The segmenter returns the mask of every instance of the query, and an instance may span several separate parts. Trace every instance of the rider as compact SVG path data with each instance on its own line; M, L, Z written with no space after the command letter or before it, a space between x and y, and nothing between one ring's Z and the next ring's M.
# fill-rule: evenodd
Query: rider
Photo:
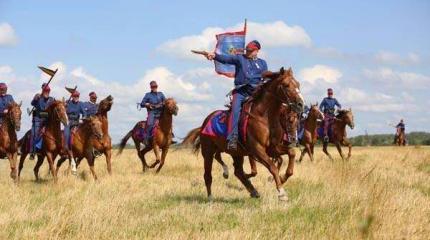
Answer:
M66 104L66 111L68 119L68 124L64 129L65 144L66 150L72 150L71 147L71 133L73 129L79 125L80 116L85 114L84 113L84 109L83 104L80 100L79 102L80 93L76 90L72 92L71 96L71 100L68 100Z
M97 96L95 92L90 92L89 95L89 101L84 103L84 118L87 118L96 115L97 111L98 111Z
M158 85L156 81L150 81L150 87L151 91L145 94L145 95L141 102L140 106L143 108L147 108L147 118L143 143L141 143L140 148L143 150L145 146L149 145L149 141L151 137L156 120L160 118L163 106L165 101L165 97L163 93L157 91Z
M396 130L395 141L396 141L398 136L400 136L400 134L405 132L405 124L403 119L401 119L399 123L396 126Z
M332 87L327 89L327 94L328 96L324 98L319 107L320 109L324 114L324 142L328 142L329 140L328 133L328 129L330 124L333 120L335 116L335 108L337 105L338 109L341 109L341 105L337 100L337 99L333 97L333 91Z
M45 83L41 86L42 90L42 94L36 94L30 104L34 107L32 124L31 141L31 149L30 160L34 159L34 155L37 150L41 150L42 146L42 136L41 131L45 124L48 118L48 112L46 112L48 107L54 100L54 98L50 97L50 87Z
M14 103L14 100L12 96L8 94L7 93L7 87L6 83L2 83L4 82L0 83L0 124L2 123L4 115L8 113L7 111L8 111L7 109L9 105L9 104Z
M253 92L257 86L262 80L262 73L268 70L266 60L258 58L258 53L261 48L260 42L253 40L246 45L246 50L245 54L237 55L222 55L214 53L210 53L206 55L208 60L213 60L226 64L231 64L235 66L235 80L234 82L235 88L233 92L232 108L232 112L230 117L228 126L229 130L229 134L227 137L228 143L227 148L230 150L237 150L238 134L238 125L242 104Z

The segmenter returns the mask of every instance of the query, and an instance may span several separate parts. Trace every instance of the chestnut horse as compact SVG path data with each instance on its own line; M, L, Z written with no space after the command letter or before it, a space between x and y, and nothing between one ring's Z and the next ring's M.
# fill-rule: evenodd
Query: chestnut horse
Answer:
M405 131L403 131L399 129L396 131L398 131L396 137L396 144L399 146L405 146L406 144L406 138Z
M314 152L314 145L316 144L317 138L317 134L316 130L318 125L318 122L321 122L324 118L324 114L320 111L318 107L318 103L315 105L311 105L308 115L308 116L304 121L304 127L303 125L304 130L303 135L300 141L300 144L305 148L301 151L301 155L299 159L300 163L307 152L309 156L311 161L315 160L313 156Z
M10 170L11 168L10 176L13 180L17 181L18 172L17 163L18 142L17 137L16 131L20 131L21 121L21 102L18 106L18 104L14 102L7 106L7 113L3 115L2 123L0 125L0 158L8 158L10 163Z
M281 177L277 167L268 154L271 146L276 146L281 143L283 132L280 122L281 112L284 103L290 106L298 112L303 111L304 101L299 91L300 85L295 79L291 68L286 71L282 67L279 73L268 72L262 75L270 79L256 89L251 99L244 104L244 109L251 109L245 113L249 115L248 125L245 140L239 145L237 150L227 150L227 142L225 137L219 136L214 137L205 135L199 131L195 131L187 136L184 142L193 142L195 151L200 148L204 159L204 167L205 171L204 176L207 194L210 201L212 197L211 187L212 183L212 167L214 155L220 152L226 152L232 156L235 176L239 179L249 192L252 197L259 197L259 194L245 174L243 168L244 156L252 156L269 170L275 181L278 192L278 196L280 200L287 200L286 192L282 186L288 178L286 175ZM203 130L207 123L217 111L215 111L208 116L204 121L202 125Z
M354 127L354 119L353 114L351 109L347 110L338 110L338 113L334 119L334 123L331 125L332 131L332 136L330 139L330 143L334 143L342 159L345 160L345 158L342 152L341 145L346 146L349 148L348 155L346 159L347 161L351 157L351 153L352 145L347 138L346 125L348 125L352 130ZM328 143L323 143L323 151L332 161L333 159L332 157L327 150Z
M92 116L92 117L84 119L83 118L83 122L78 125L75 131L72 131L72 137L73 139L71 149L73 152L73 157L76 158L71 161L73 161L77 158L80 159L86 158L92 174L95 180L98 180L94 168L94 158L92 142L92 136L96 137L98 140L102 140L103 137L102 124L99 118ZM68 159L68 155L63 155L57 162L57 173L64 160Z
M45 157L47 158L49 165L50 171L56 183L57 179L57 173L54 164L55 158L60 154L65 151L64 146L64 142L63 135L61 129L61 124L67 127L68 121L65 104L64 98L62 101L56 100L51 103L48 107L46 111L48 112L48 117L42 137L43 141L42 148L41 152L37 155L37 162L34 168L34 174L37 180L39 180L39 171L40 167L43 163ZM31 130L29 130L19 142L21 150L21 154L19 166L18 178L19 178L25 159L29 153L30 146L28 146L31 135Z
M287 154L289 158L289 164L287 168L287 176L289 177L293 175L294 162L295 156L295 152L293 148L294 143L296 139L292 139L288 136L295 136L297 131L298 121L298 114L291 110L288 106L283 108L281 112L281 125L286 137L282 141L282 145L279 145L275 151L276 152L271 151L270 155L273 159L273 161L276 161L278 165L278 170L280 172L283 161L282 155ZM221 164L223 171L223 177L227 179L229 175L228 167L222 159L220 151L214 155L214 157L220 165ZM251 170L250 174L245 174L246 178L251 178L257 176L257 168L255 158L251 156L248 156ZM190 132L201 131L201 127L194 129ZM183 143L188 145L191 143Z
M173 98L169 98L165 100L164 106L158 123L157 129L153 138L152 139L151 143L142 150L140 150L140 145L141 141L134 133L141 130L142 124L146 124L146 122L140 122L135 125L127 134L121 141L118 154L121 154L126 145L129 138L132 137L139 157L142 163L143 172L145 172L146 168L153 168L159 165L156 171L158 173L163 166L170 146L172 142L173 133L172 132L172 125L173 115L177 116L178 108L176 102ZM156 157L156 161L150 166L146 163L145 154L151 150L153 149ZM160 150L162 151L160 157Z

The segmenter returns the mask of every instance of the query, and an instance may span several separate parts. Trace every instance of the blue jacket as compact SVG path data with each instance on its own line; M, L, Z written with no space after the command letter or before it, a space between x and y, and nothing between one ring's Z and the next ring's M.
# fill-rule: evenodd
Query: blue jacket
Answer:
M97 103L93 103L89 101L84 103L83 102L84 112L84 117L90 117L96 115L96 114L98 110L98 105Z
M44 113L48 107L54 100L54 98L52 97L45 98L41 96L40 97L39 99L33 99L31 103L32 106L35 107L35 111L33 113L33 118L45 118L48 116L46 115L41 115L41 113Z
M3 112L8 106L10 104L14 102L14 100L12 96L8 94L4 94L6 95L0 96L0 117L1 117Z
M165 97L163 93L161 92L147 92L141 102L140 106L143 108L144 108L146 103L150 103L152 105L157 105L156 108L152 109L147 108L148 112L148 113L152 113L158 116L160 115L163 107L162 103L164 103L165 99Z
M405 129L405 124L403 123L398 123L396 127L397 128L399 128L403 130Z
M320 110L325 113L334 114L335 110L335 106L336 106L340 109L341 108L341 104L338 102L336 98L333 98L325 97L321 103L319 107Z
M81 115L84 115L84 112L83 103L79 101L77 102L72 101L74 100L68 100L66 106L66 112L69 120L69 124L71 125L75 125L79 124L79 120Z
M239 86L249 84L254 87L259 84L262 79L262 73L268 70L267 64L265 60L259 58L255 59L250 59L242 55L222 55L216 54L214 59L219 62L226 64L231 64L235 66L235 78L234 82L235 86Z

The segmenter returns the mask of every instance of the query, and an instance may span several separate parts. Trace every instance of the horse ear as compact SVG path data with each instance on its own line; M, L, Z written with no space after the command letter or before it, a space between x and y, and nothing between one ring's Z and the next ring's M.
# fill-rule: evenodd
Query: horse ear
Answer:
M316 103L316 106L318 106L319 102L318 104L318 100Z
M287 71L287 74L291 76L293 75L293 72L291 67L289 67Z
M282 75L286 72L285 71L284 67L281 67L280 72L281 76Z
M352 112L352 108L350 106L349 111Z
M22 106L22 101L19 101L21 102L17 105L20 107Z
M65 98L63 96L62 101L64 104L65 102Z

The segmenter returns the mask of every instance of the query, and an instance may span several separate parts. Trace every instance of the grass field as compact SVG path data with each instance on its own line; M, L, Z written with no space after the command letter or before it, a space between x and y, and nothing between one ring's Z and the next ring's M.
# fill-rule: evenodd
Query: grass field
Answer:
M274 183L268 181L268 171L258 164L259 174L252 180L261 195L261 199L252 199L232 173L228 180L223 179L221 167L215 162L213 189L214 201L208 204L203 178L202 159L185 150L170 152L165 165L160 174L156 175L152 170L142 173L140 164L134 151L126 150L122 156L113 158L113 175L108 177L103 157L97 159L96 170L99 175L99 182L94 182L85 161L80 167L78 176L60 174L58 184L53 183L45 164L41 172L43 181L35 183L32 169L35 162L26 160L20 186L14 185L9 177L9 163L4 160L0 160L0 239L145 239L149 238L168 239L381 239L430 239L430 148L420 147L381 147L377 148L354 148L352 160L343 163L338 157L332 162L322 155L321 149L317 149L316 162L312 163L306 157L302 164L296 164L294 176L284 185L289 197L288 203L278 201ZM226 162L231 166L231 160L225 156ZM151 153L150 162L154 159Z

